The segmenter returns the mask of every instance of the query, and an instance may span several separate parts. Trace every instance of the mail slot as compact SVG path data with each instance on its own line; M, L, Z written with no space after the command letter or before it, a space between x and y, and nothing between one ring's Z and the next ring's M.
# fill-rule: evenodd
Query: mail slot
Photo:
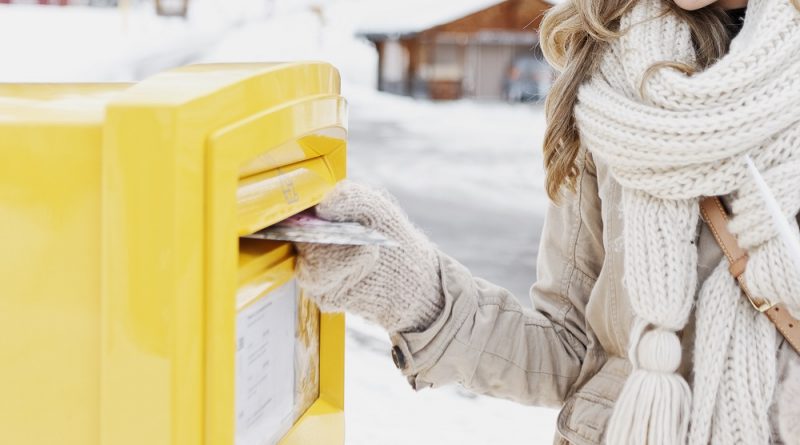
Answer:
M346 174L346 109L336 69L325 63L196 65L168 71L136 84L84 85L0 85L0 396L0 443L31 445L201 445L342 444L344 440L343 389L344 319L342 314L322 314L294 280L295 252L289 243L241 238L315 205Z

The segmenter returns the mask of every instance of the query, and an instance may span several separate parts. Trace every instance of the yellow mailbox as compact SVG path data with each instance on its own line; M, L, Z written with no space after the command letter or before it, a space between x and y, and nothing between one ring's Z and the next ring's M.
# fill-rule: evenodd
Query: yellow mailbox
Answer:
M343 394L344 316L320 313L302 294L293 278L295 257L290 244L240 238L314 205L346 172L346 103L340 95L338 72L326 63L195 65L163 73L134 85L0 85L0 412L0 443L20 445L196 445L343 444L344 431Z

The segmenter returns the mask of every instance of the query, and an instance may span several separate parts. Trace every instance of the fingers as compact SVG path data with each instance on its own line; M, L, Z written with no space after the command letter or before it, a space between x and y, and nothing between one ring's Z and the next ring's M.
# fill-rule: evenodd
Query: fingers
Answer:
M378 191L368 186L351 181L342 181L330 192L316 208L317 215L321 218L333 221L350 221L357 222L385 233L385 230L402 221L407 221L407 217L393 199L388 198L386 194Z
M310 297L314 298L323 310L334 311L340 311L345 309L344 296L348 290L354 286L372 271L377 263L379 255L379 246L354 246L296 243L296 247L298 251L297 276L300 285Z

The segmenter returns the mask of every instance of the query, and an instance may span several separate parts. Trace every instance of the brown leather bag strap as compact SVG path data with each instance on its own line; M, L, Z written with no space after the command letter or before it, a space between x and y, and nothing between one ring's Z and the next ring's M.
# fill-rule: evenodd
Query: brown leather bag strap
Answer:
M718 197L706 197L700 203L701 214L729 262L729 269L732 276L736 278L745 296L756 310L765 314L792 347L800 354L800 321L792 317L782 304L774 304L765 298L752 295L745 282L744 275L748 259L747 252L739 246L737 240L728 229L728 218L726 210Z

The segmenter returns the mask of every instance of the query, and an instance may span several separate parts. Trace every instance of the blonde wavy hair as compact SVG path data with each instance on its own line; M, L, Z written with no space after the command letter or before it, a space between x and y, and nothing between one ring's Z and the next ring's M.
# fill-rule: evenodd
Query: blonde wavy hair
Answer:
M634 6L638 0L569 0L550 9L544 16L540 30L542 50L547 60L559 73L546 99L545 108L548 124L545 135L543 151L546 174L546 189L550 199L557 202L562 188L566 186L573 191L579 173L576 161L579 153L580 141L573 113L579 86L592 75L607 44L622 35L619 29L620 18ZM688 11L679 7L671 0L665 0L665 14L677 14L689 25L697 55L695 66L666 62L651 68L648 72L667 65L690 74L712 64L727 52L730 42L727 26L731 24L729 17L722 8L713 4L698 10ZM800 8L800 0L792 0L796 7Z

